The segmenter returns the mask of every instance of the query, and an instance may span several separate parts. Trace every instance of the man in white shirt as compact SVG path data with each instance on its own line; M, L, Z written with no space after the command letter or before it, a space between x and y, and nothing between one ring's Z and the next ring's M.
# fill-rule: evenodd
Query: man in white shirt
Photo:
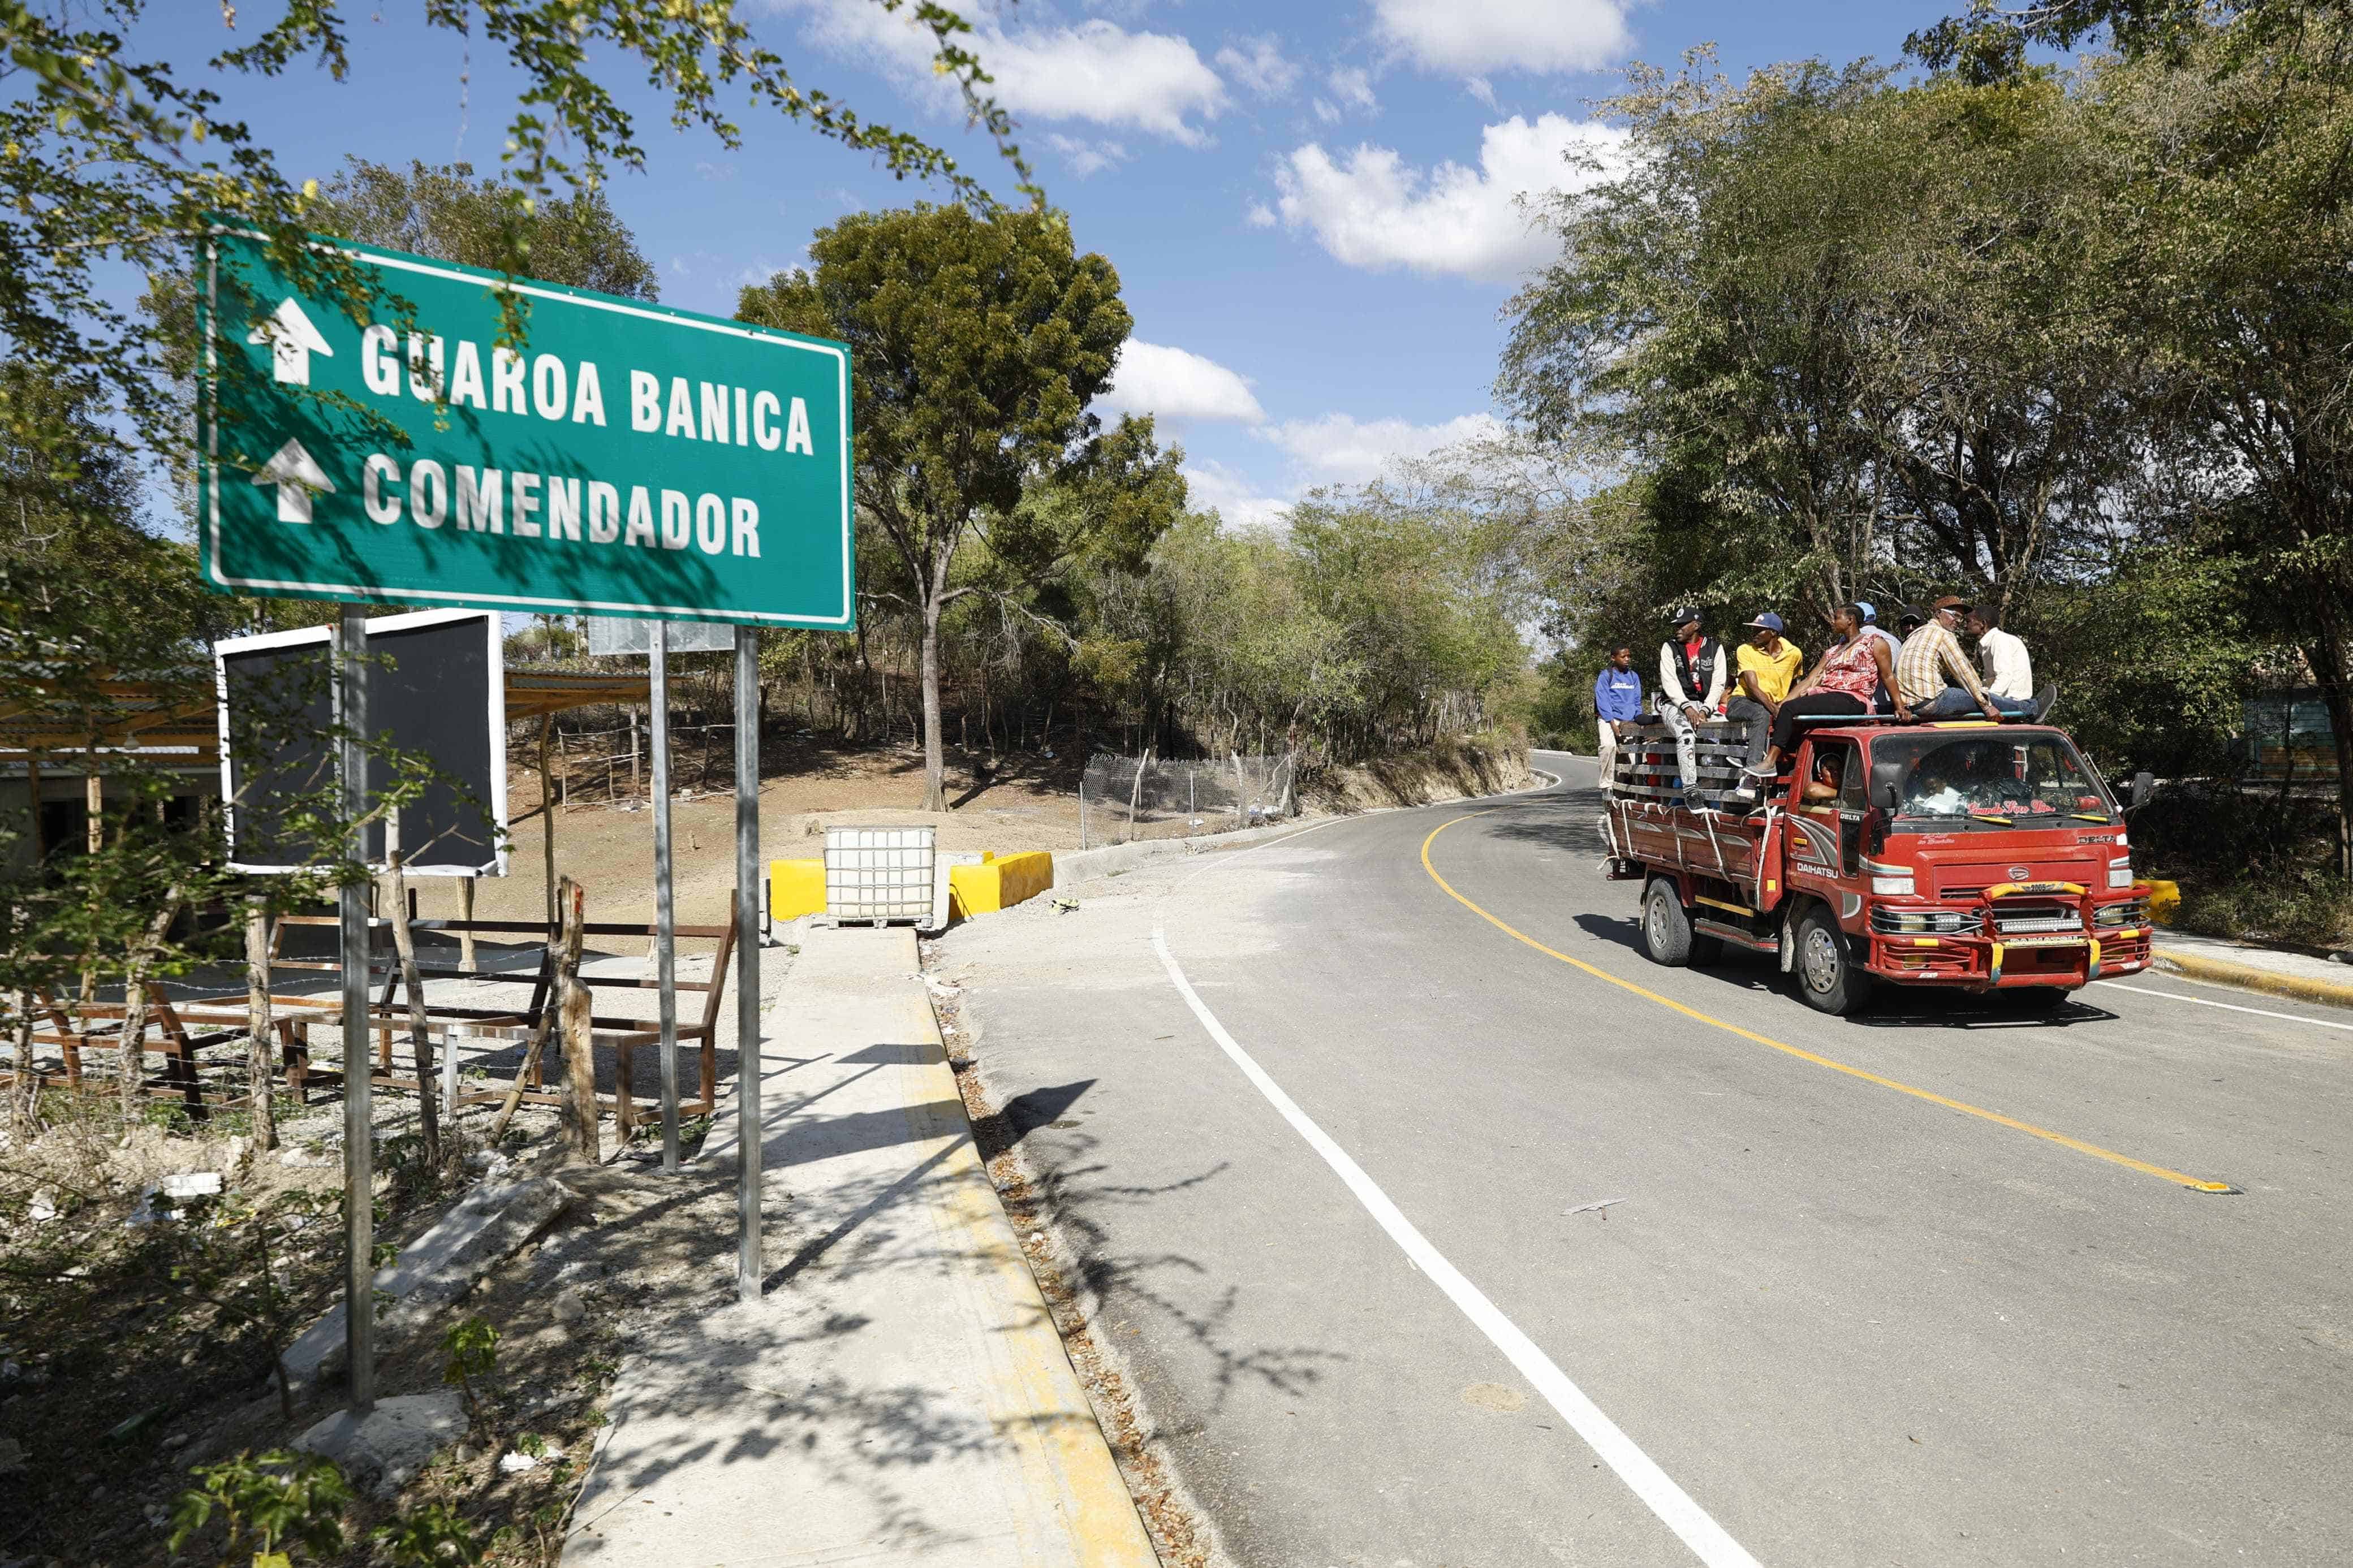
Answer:
M1994 695L2021 701L2034 700L2035 689L2030 654L2021 638L2000 627L1997 611L1977 605L1966 613L1966 627L1976 639L1978 666L1986 689Z
M1712 721L1724 699L1727 678L1727 658L1722 646L1703 633L1700 610L1686 606L1672 613L1673 636L1662 644L1660 656L1659 710L1675 737L1682 786L1688 791L1697 783L1694 724Z

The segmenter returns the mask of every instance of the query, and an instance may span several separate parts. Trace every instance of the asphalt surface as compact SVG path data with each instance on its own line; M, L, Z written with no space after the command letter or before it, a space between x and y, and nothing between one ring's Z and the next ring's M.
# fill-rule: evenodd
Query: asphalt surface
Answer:
M1591 762L1541 755L1564 784L1519 797L1354 818L1242 851L1193 857L1081 889L1072 912L1039 900L950 933L942 966L965 983L985 1082L1060 1213L1062 1237L1103 1306L1098 1321L1228 1561L1253 1567L1727 1563L1797 1564L2343 1563L2353 1559L2353 1194L2344 1152L2353 1090L2352 1015L2151 978L2089 988L2058 1016L1941 997L1831 1020L1803 1007L1760 960L1669 972L1640 952L1632 886L1601 880ZM1218 1042L1155 949L1155 931L1210 1016L1387 1201L1734 1546L1696 1552L1501 1347ZM2089 1152L1779 1051L1717 1023L2089 1145ZM2213 1196L2101 1156L2098 1150L2243 1189ZM1491 921L1655 994L1647 998L1541 952Z

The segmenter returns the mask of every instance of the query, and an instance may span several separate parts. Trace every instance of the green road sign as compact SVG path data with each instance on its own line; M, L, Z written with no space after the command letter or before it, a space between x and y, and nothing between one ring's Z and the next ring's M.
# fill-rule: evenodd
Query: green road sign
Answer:
M846 345L563 287L517 280L528 314L521 344L502 348L496 274L337 240L381 295L355 319L340 302L301 296L272 263L259 237L224 227L208 239L202 263L206 358L200 404L200 551L206 583L220 592L848 629L854 625L849 362Z

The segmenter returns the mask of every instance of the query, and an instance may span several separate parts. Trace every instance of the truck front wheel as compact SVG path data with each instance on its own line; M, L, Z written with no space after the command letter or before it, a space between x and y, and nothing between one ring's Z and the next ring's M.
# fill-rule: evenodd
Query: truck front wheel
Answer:
M1641 925L1646 950L1654 962L1665 966L1681 967L1693 963L1694 938L1692 923L1672 881L1656 877L1649 883L1644 895Z
M1796 925L1797 951L1793 968L1801 998L1810 1006L1835 1016L1859 1010L1870 997L1873 975L1853 964L1842 932L1826 907L1818 903L1808 910Z

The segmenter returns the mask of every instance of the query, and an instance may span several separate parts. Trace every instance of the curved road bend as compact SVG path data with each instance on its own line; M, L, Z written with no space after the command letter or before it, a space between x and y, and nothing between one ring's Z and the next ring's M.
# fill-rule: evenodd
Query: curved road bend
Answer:
M1662 971L1636 946L1631 886L1600 879L1591 762L1547 754L1564 784L1538 794L1344 820L1247 851L1189 858L1082 888L1073 914L1039 901L951 934L944 967L966 982L986 1081L1053 1194L1153 1424L1234 1562L1254 1568L1491 1564L2342 1563L2353 1547L2353 1192L2343 1151L2353 1106L2353 1016L2155 978L2090 988L2057 1016L1950 998L1834 1021L1803 1008L1756 959L1709 971ZM2205 1195L2154 1171L2231 1183L2242 1195Z

